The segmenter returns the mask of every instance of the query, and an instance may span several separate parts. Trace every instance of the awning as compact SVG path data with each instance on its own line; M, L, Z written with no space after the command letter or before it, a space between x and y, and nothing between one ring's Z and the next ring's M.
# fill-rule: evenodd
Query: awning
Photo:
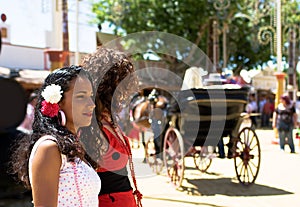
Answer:
M51 71L41 70L23 69L17 70L17 71L12 69L1 67L0 68L0 76L7 78L13 78L22 85L23 88L27 90L33 90L39 88L43 83L45 79L48 75L50 72Z

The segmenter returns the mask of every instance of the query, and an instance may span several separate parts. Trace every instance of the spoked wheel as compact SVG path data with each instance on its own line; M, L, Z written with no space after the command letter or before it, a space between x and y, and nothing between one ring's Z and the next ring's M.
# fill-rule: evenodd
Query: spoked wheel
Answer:
M212 162L212 157L207 153L202 152L204 151L197 151L193 156L194 159L194 163L197 169L204 173L205 172L207 171L210 166Z
M184 161L184 148L182 136L178 130L174 128L169 128L166 133L164 138L163 151L163 155L164 165L167 169L167 173L170 178L172 183L177 187L180 187L182 183L184 175L185 164Z
M157 159L156 154L155 146L153 138L151 138L146 142L145 149L146 160L149 165L154 173L158 174L162 171L163 165L163 163L161 159Z
M259 141L257 136L255 132L252 128L248 127L246 127L241 130L238 136L238 138L235 145L236 149L234 159L235 169L237 177L240 183L247 185L254 183L257 177L259 171L260 165L261 155L261 151Z

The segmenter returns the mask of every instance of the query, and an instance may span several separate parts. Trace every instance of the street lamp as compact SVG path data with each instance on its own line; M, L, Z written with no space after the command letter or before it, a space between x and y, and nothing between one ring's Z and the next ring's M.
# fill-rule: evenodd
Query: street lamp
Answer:
M276 0L276 26L277 44L277 68L278 72L282 72L282 66L281 68L282 62L282 57L281 34L281 0Z
M280 100L280 96L283 94L284 90L285 73L282 72L282 49L281 40L282 36L281 23L281 0L276 0L276 42L277 50L276 48L277 60L277 73L275 73L277 80L277 87L275 99L275 109L278 105ZM274 138L272 141L273 144L278 144L279 142L278 136L279 138L278 132L276 128L274 128L275 137Z
M276 108L279 103L279 100L284 91L284 79L285 75L282 71L282 45L281 40L282 36L281 21L281 0L276 0L276 42L277 50L276 48L277 62L277 73L275 74L277 78L278 82L278 84L276 94L275 106Z

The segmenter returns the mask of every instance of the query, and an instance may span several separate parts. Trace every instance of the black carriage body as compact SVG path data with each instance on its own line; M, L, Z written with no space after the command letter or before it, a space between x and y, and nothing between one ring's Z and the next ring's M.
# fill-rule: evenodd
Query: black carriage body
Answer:
M242 121L242 117L241 114L245 111L245 107L247 103L249 89L245 87L246 88L232 89L215 88L207 89L195 89L180 91L177 97L174 98L172 106L169 111L168 116L172 125L180 131L186 145L201 146L216 146L220 138L229 136L232 137L236 137Z
M249 116L245 111L245 107L248 101L249 88L221 88L225 86L218 86L220 88L195 89L180 91L177 96L173 96L174 99L168 112L168 118L170 126L165 133L163 145L163 163L167 170L167 174L170 178L172 183L177 187L181 186L184 177L185 165L185 157L193 157L196 168L202 172L206 172L210 165L214 157L218 156L221 158L232 158L234 161L236 176L240 183L244 185L249 185L254 183L257 177L259 170L261 157L259 140L253 128L245 126L248 121ZM228 151L226 155L224 148L223 137L229 137L229 141L227 145ZM205 146L219 146L217 151L213 148Z

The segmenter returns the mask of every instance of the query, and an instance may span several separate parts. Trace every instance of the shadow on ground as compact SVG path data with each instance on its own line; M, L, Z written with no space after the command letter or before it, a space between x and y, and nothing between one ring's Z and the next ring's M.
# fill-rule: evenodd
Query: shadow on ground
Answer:
M168 202L168 203L172 202L177 203L189 204L197 206L208 207L224 207L226 206L221 206L209 203L201 202L185 201L180 200L176 199L167 198L163 198L153 197L145 196L143 197L147 199L158 200L163 203L164 202Z
M217 194L221 195L230 196L263 196L280 195L295 194L291 192L269 186L262 185L258 184L254 184L247 186L232 181L232 178L228 178L210 179L200 178L202 179L187 179L185 180L194 187L188 187L182 186L179 190L189 193L187 194L198 195L213 196Z

